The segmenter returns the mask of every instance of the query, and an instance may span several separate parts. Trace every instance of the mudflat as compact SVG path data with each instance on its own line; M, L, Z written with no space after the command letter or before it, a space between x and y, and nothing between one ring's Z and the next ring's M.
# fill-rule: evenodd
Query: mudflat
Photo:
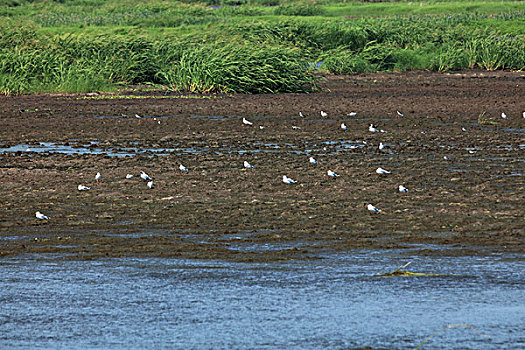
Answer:
M322 253L358 249L411 249L409 254L482 255L505 252L523 254L525 243L525 74L521 72L492 72L470 71L446 74L419 72L324 77L322 92L307 94L250 95L195 95L139 88L112 93L78 94L47 94L0 97L0 257L39 253L42 258L73 259L150 256L251 261L318 258ZM150 189L139 175L143 170L153 178L154 188ZM36 210L50 216L49 220L36 220ZM368 203L382 210L379 214L368 212ZM295 184L282 183L283 174L295 180ZM380 167L392 173L380 175L375 170ZM333 178L326 175L329 169L341 176ZM90 190L78 191L78 184L89 186ZM409 191L401 194L397 186L404 185ZM374 124L379 132L369 132L369 124ZM189 169L187 173L178 169L181 163ZM254 168L244 168L243 161L248 161ZM318 160L316 165L309 163L309 156ZM254 125L242 124L243 116ZM101 180L95 181L95 173L101 172Z

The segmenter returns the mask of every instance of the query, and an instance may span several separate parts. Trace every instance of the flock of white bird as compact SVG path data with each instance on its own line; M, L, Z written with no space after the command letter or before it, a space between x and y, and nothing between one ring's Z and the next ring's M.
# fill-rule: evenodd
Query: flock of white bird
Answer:
M368 130L373 133L387 133L387 131L377 128L374 124L370 124ZM371 204L367 204L367 209L372 213L379 213L383 211ZM293 184L298 182L286 176L287 175L283 175L282 181L287 184ZM376 173L380 175L390 174L392 172L385 170L380 167L376 169ZM327 175L331 177L336 178L341 176L331 170L327 170ZM398 190L401 193L407 193L408 189L402 185L399 185ZM314 165L318 164L317 160L313 157L309 157L309 162ZM341 122L340 127L344 132L348 129L347 125ZM328 117L328 113L324 111L320 112L321 117L325 118ZM405 115L397 109L396 113L399 117L403 117ZM378 148L381 152L384 148L384 145L381 141ZM357 112L350 112L347 116L353 117L357 115ZM299 112L299 116L303 118L306 117L302 112Z
M153 190L154 186L153 178L147 174L143 171L140 172L140 178L147 181L146 186ZM36 218L40 220L49 220L49 217L43 214L39 210L35 214ZM78 191L87 191L91 189L91 187L86 186L80 183L77 187ZM180 163L179 168L182 172L189 173L189 169ZM94 178L97 183L101 181L102 175L98 171ZM129 180L135 176L132 174L128 174L124 177ZM254 167L245 162L245 167Z
M153 178L151 177L143 171L141 171L140 177L147 182L147 187L153 190L154 186ZM387 133L387 131L377 128L374 124L370 124L368 130L373 133ZM298 182L283 174L282 178L282 182L286 184L295 184ZM372 213L380 213L382 210L369 203L366 208ZM38 220L49 220L49 217L38 211L34 214ZM376 173L380 175L390 174L391 172L380 167L376 169ZM341 176L331 170L327 170L327 175L331 177L336 178ZM90 187L80 184L78 186L78 191L86 191L91 189ZM402 185L398 185L398 192L403 193L407 193L408 189ZM253 123L243 117L241 122L245 125L253 127ZM248 169L253 169L256 168L247 161L244 161L243 166ZM179 170L186 173L189 173L189 169L180 163ZM309 163L316 166L318 163L314 157L309 157ZM95 181L98 183L102 177L99 171L95 176ZM345 132L348 128L345 123L341 123L340 128ZM328 117L328 113L321 111L320 115L324 118ZM384 144L381 141L378 148L381 152L384 148ZM398 110L395 113L400 117L404 117L403 113ZM349 112L348 116L352 117L357 115L357 112ZM501 114L501 118L508 119L508 117L503 111ZM135 176L131 174L127 174L125 178L130 179ZM306 117L301 111L298 115L302 118ZM299 129L301 128L293 125L292 129ZM521 117L525 118L525 112L523 112ZM449 159L447 156L444 156L445 161ZM260 129L264 129L264 126L259 126ZM463 126L462 131L467 131ZM136 118L143 118L137 115L136 115Z

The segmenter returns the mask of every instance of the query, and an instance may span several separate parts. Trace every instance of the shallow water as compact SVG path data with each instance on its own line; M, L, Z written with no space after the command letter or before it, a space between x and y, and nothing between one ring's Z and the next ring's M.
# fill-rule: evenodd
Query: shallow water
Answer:
M0 148L0 154L7 153L24 153L30 156L34 153L52 154L53 153L71 155L79 154L82 155L106 155L112 157L131 157L145 154L151 156L184 155L195 155L210 152L211 148L204 143L199 147L186 147L182 146L174 147L141 147L136 141L125 145L114 144L111 148L105 149L100 147L101 142L93 141L88 144L60 144L49 142L42 142L32 145L24 143L2 148ZM329 155L365 147L365 144L361 141L347 140L337 140L335 141L327 141L319 143L311 143L305 142L302 146L304 150L299 150L296 145L285 143L280 144L272 143L255 142L252 146L256 146L255 150L247 147L233 147L227 146L219 147L217 150L221 152L242 154L259 153L290 153L307 155L311 152L325 152L330 149ZM178 143L182 145L182 141Z
M436 335L423 348L502 349L524 348L525 344L525 320L524 263L510 256L498 255L487 257L416 257L405 251L364 251L342 254L327 254L316 260L262 263L165 259L118 259L91 261L41 260L42 256L7 259L1 261L0 278L2 312L0 318L0 347L13 349L144 348L214 349L218 348L309 349L342 348L364 346L399 349L412 348L447 325L462 323L475 327L477 331L459 326ZM408 270L416 272L455 274L455 276L394 278L373 277L377 273L389 272L409 261L413 261Z

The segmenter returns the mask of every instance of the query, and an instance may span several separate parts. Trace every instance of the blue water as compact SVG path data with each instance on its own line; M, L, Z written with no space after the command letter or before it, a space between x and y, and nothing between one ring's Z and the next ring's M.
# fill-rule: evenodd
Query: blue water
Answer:
M460 348L465 349L510 349L525 348L525 263L507 256L475 257L412 257L400 252L364 252L325 255L316 260L263 263L238 263L234 262L151 258L145 259L115 259L88 261L43 260L41 256L3 259L0 264L0 349L150 349L154 348L187 349L286 349L315 349L364 347L399 349L414 348L427 337L452 324L467 324L477 329L458 327L439 333L425 344L424 349ZM375 277L376 273L388 272L411 260L409 271L454 274L454 276L393 278Z

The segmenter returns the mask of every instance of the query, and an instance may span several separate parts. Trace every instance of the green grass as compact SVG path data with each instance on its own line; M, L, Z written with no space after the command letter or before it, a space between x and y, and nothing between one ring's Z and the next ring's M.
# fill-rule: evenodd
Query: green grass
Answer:
M475 14L490 15L524 10L523 2L519 1L455 1L451 2L443 1L436 2L428 1L416 1L412 2L399 2L361 3L351 2L353 3L333 4L327 5L325 11L327 16L350 16L365 17L374 16L378 17L391 16L411 16L434 15L451 15L475 13Z
M216 0L198 1L78 0L45 1L8 0L0 2L0 93L8 94L45 91L75 92L110 90L118 85L151 83L167 85L170 89L198 92L226 92L265 93L314 91L318 85L312 62L323 62L321 70L337 74L400 70L434 70L441 71L472 68L525 70L525 3L516 1L463 1L415 2L397 1L378 3L326 0L309 1L271 0Z

